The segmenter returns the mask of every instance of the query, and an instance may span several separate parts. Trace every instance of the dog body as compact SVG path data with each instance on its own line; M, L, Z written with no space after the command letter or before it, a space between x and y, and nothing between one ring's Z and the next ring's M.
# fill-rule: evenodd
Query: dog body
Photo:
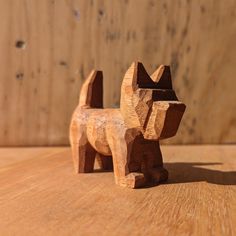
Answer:
M184 104L179 102L172 88L169 67L162 66L154 73L152 77L149 77L141 63L133 63L126 73L122 84L120 109L102 109L102 74L98 71L93 71L83 85L80 96L80 102L73 115L70 130L70 140L72 148L72 154L75 168L77 173L92 172L96 155L102 169L111 169L114 167L115 180L118 185L134 188L143 186L149 181L157 183L168 179L168 173L163 167L162 157L159 145L159 139L171 137L176 133L185 108Z
M76 112L77 119L76 120L76 128L80 131L82 135L86 136L87 140L94 149L99 153L106 156L111 156L112 154L108 141L109 133L110 135L109 129L113 129L111 127L115 127L115 125L114 116L116 120L120 118L122 118L118 109L94 109L80 108L80 106ZM124 126L124 122L123 125Z

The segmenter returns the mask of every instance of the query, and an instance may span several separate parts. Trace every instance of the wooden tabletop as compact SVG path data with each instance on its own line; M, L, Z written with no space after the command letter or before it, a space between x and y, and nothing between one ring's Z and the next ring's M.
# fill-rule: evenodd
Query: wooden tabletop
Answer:
M158 186L141 189L126 189L115 185L112 172L84 174L76 175L73 171L70 149L66 147L42 148L0 148L0 235L205 235L236 235L236 146L230 145L228 146L162 146L165 165L169 171L170 177L168 182Z

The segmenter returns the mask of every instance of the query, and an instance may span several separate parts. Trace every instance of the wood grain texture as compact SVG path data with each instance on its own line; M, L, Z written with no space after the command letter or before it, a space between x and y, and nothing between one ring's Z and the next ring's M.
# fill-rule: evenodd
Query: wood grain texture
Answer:
M232 0L225 1L205 0L160 1L124 0L119 1L91 0L17 0L0 0L0 60L1 64L0 75L0 145L61 145L68 144L68 130L70 119L73 109L76 105L81 84L91 69L103 70L104 74L105 93L104 97L105 107L118 107L122 76L129 65L134 60L143 61L150 75L159 63L170 64L173 72L173 82L180 100L186 103L187 107L186 114L177 136L168 142L175 143L231 143L236 141L236 128L235 113L236 109L234 84L236 53L236 2Z
M170 174L168 182L159 186L135 190L127 189L114 185L113 173L109 172L103 173L99 172L79 175L73 174L71 163L71 153L69 148L13 149L0 149L1 162L0 171L0 235L7 235L129 235L198 235L228 236L236 234L235 224L236 220L236 146L162 146L165 165ZM15 156L13 161L9 163L9 156Z

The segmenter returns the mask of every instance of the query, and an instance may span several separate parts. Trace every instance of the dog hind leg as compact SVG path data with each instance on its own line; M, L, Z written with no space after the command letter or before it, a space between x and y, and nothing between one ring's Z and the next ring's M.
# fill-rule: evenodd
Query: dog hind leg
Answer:
M108 170L113 170L113 163L112 156L105 156L99 153L97 153L96 158L99 166L101 170L110 171Z
M72 153L74 164L75 169L76 173L88 173L93 172L96 152L93 148L88 141L81 143L81 140L78 140L78 142L71 143L72 149Z

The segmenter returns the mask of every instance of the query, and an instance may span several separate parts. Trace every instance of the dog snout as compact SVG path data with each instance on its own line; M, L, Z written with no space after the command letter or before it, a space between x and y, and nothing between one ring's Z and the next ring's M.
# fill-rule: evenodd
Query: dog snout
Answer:
M175 135L177 131L184 112L186 107L182 102L176 101L157 101L153 103L151 111L144 134L144 138L154 140L169 138Z

